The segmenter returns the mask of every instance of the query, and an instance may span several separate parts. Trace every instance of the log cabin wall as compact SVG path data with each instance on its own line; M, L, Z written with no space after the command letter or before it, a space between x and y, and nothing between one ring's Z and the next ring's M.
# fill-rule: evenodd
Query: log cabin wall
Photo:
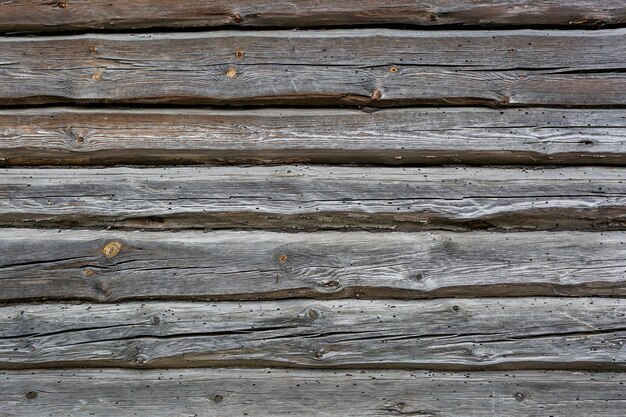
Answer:
M424 416L626 416L626 36L626 0L430 0L223 1L15 0L0 4L0 416Z

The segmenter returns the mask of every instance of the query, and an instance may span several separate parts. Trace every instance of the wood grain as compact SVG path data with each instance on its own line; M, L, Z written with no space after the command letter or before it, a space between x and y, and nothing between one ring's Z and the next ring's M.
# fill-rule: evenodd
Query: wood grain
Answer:
M583 26L625 23L626 7L622 0L604 0L600 3L590 0L562 0L558 1L510 0L505 3L495 0L434 0L424 4L408 0L374 1L345 0L341 2L322 0L313 2L305 0L277 0L262 2L251 0L212 1L192 0L168 3L166 8L158 0L134 0L132 4L118 0L63 1L53 2L38 0L21 0L2 3L0 11L0 31L11 32L35 32L69 30L159 28L239 26L275 26L292 27L370 25L405 25L418 26L463 25L489 26L498 25L544 25Z
M347 416L381 417L399 415L432 417L537 416L551 415L615 417L626 412L623 388L626 378L623 373L598 373L553 371L479 372L453 373L413 371L331 371L264 369L259 370L239 369L122 370L117 369L83 370L66 370L8 371L0 372L0 414L7 417L63 415L80 416L107 415L152 417L166 410L169 416L284 416L289 415L312 416Z
M256 167L55 169L35 168L3 169L0 178L0 225L52 227L67 226L164 229L175 228L198 228L215 229L228 228L290 230L357 229L411 231L433 229L465 230L476 229L505 230L525 229L538 230L624 230L626 216L626 169L607 167L549 168L393 168L302 166Z
M168 109L121 110L68 108L36 109L0 111L0 162L7 166L46 164L104 165L123 164L240 163L371 163L392 165L415 164L626 164L626 117L623 110L601 110L533 108L496 110L483 108L409 109L386 109L371 113L356 110L310 109L218 110Z
M594 31L425 31L365 29L360 30L302 31L227 31L157 34L97 34L74 36L0 38L0 102L6 105L72 102L85 103L160 103L230 105L345 105L377 107L424 104L512 106L623 106L626 101L626 56L625 29Z
M133 302L118 304L13 304L0 307L0 368L10 368L108 366L125 367L267 366L337 368L501 369L586 369L625 370L626 357L624 353L626 301L622 299L587 298L486 298L397 301L359 300L319 301L289 300L254 302Z
M397 298L556 295L574 296L591 295L626 296L626 232L593 233L575 232L523 232L512 234L482 232L462 233L400 233L380 234L357 232L281 233L259 232L108 232L104 231L0 229L0 302L12 302L38 299L103 301L112 302L134 299L195 300L206 299L239 300L306 297L317 298Z

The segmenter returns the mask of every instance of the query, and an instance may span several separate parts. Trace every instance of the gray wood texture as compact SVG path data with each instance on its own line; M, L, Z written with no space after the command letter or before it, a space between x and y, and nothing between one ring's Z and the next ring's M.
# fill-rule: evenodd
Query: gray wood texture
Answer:
M614 167L536 168L532 169L452 167L440 168L385 168L363 167L289 166L222 167L63 169L25 168L0 170L0 224L7 226L71 226L161 229L176 228L260 228L282 230L358 229L411 231L433 229L467 230L472 229L508 230L519 229L544 230L623 230L626 222L626 169Z
M387 370L337 371L265 369L227 369L132 370L128 369L7 371L0 372L0 415L7 417L40 416L82 416L103 415L152 417L166 412L171 416L297 416L382 417L400 415L430 417L575 416L615 417L625 414L624 394L625 374L550 371L480 372L455 373Z
M203 299L244 300L306 297L315 298L397 298L555 295L576 296L589 295L626 296L626 232L589 233L581 232L523 232L511 234L483 232L461 233L440 232L406 233L330 232L306 233L234 232L121 232L65 230L0 229L0 302L10 302L45 299L52 300L81 300L115 302L134 299L197 300Z
M107 366L132 367L261 366L343 368L488 369L584 369L625 370L626 356L624 351L626 300L605 298L482 298L397 301L385 300L345 300L323 301L289 300L253 302L132 302L117 304L13 304L0 307L0 368L10 368Z
M36 32L66 30L89 30L94 29L111 30L159 27L277 26L294 27L396 24L422 26L455 25L478 25L482 26L503 25L545 25L584 26L625 23L626 15L626 4L621 0L604 0L600 2L589 0L509 0L505 2L494 0L433 0L426 3L409 0L370 0L366 2L357 0L332 1L286 0L259 1L253 0L210 1L194 0L168 3L166 8L159 0L135 0L131 3L118 0L62 1L21 0L3 3L0 15L0 31L11 32L23 31Z
M626 101L626 56L625 29L590 31L415 31L380 29L305 31L227 31L159 34L97 34L74 36L0 38L0 103L8 104L58 103L62 102L107 103L115 102L232 105L288 104L309 105L357 105L375 107L393 105L435 104L508 106L513 105L584 106L623 106Z
M166 109L122 110L69 108L0 110L0 165L68 164L83 165L203 163L372 163L393 165L458 163L481 164L626 164L626 117L623 110L526 108L522 109L444 108L385 109L372 113L355 110L315 109L220 110Z

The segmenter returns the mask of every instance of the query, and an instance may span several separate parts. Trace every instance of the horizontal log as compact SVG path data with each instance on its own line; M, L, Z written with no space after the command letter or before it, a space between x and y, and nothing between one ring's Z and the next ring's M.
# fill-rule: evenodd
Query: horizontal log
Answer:
M13 304L0 307L0 368L69 367L157 367L258 366L349 368L484 369L578 369L626 370L626 356L622 348L625 335L626 299L487 298L482 299L449 299L409 301L369 301L361 300L317 301L289 300L254 302L132 302L120 304Z
M622 0L603 0L601 5L591 0L568 0L554 1L520 0L509 1L505 4L495 0L435 0L426 5L409 0L373 1L346 0L341 2L326 0L312 2L305 0L275 0L267 3L251 0L212 1L192 0L164 5L157 0L136 0L131 4L117 0L92 0L88 3L71 1L49 2L38 0L21 0L3 4L0 16L0 32L40 32L74 30L201 27L240 26L271 26L294 27L366 25L400 25L423 26L456 25L493 26L504 25L541 25L586 26L624 23L626 16L626 7Z
M259 228L281 230L357 229L411 231L431 229L466 230L470 229L593 230L623 230L626 223L626 168L593 167L533 169L475 168L391 168L303 166L255 167L223 167L63 169L28 168L3 169L0 178L0 225L53 227L68 226L160 229L177 228Z
M485 108L409 109L390 109L369 113L357 110L291 109L247 110L227 111L180 109L156 110L118 110L67 108L37 109L0 111L0 162L6 165L67 164L83 165L201 163L372 163L393 165L462 163L469 164L626 164L626 121L623 110L576 110L540 108L494 110Z
M623 41L626 29L595 31L449 31L445 32L368 29L320 31L228 31L162 34L135 34L0 38L0 102L6 105L71 102L90 103L130 102L229 105L293 104L304 105L357 105L374 107L394 105L435 104L513 106L534 105L561 106L623 106L626 101L626 45Z
M625 413L623 387L626 377L623 373L597 373L550 371L486 372L453 373L385 370L335 371L264 369L226 369L135 370L125 369L8 371L0 372L0 413L7 417L63 415L82 416L105 415L128 415L151 417L167 410L168 415L219 416L223 417L296 415L303 416L346 416L381 417L399 415L464 417L553 415L614 417Z
M398 298L554 295L574 296L589 295L626 296L626 232L591 233L571 232L523 232L512 234L482 232L462 233L400 233L378 234L359 232L280 233L262 232L109 232L105 231L0 229L0 302L13 302L37 299L102 301L113 302L134 299L198 300L203 299L238 300L306 297L317 298Z

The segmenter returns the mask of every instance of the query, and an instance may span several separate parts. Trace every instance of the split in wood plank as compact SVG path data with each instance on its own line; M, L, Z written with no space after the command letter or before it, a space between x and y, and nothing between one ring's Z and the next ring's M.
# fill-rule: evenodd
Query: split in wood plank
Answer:
M606 298L484 298L397 301L363 300L311 301L301 299L254 302L133 302L118 304L13 304L0 307L0 368L9 369L75 367L191 367L214 366L261 366L343 368L490 369L583 369L626 370L626 357L623 346L626 335L626 300Z
M310 417L324 415L343 417L353 416L376 417L403 415L460 417L566 415L572 417L612 417L625 414L624 389L626 374L549 371L475 372L456 373L384 370L337 371L263 369L224 369L130 370L132 369L0 371L0 414L7 417L63 415L80 416L133 415L143 417L153 417L167 410L168 415L219 416L223 417L296 415Z
M161 229L178 228L229 228L291 230L351 229L413 231L433 229L460 230L478 229L501 230L525 229L536 230L624 230L626 223L626 168L607 167L545 168L521 169L456 167L436 168L388 168L311 166L248 167L114 168L47 169L43 168L9 168L0 170L0 225L15 227L59 227L72 226Z
M507 109L499 110L483 108L405 109L386 109L371 113L355 110L298 109L228 110L156 109L124 110L65 108L0 111L0 162L6 165L69 164L81 165L217 163L372 163L393 165L458 163L475 164L626 164L626 117L623 110L576 110L541 108Z
M358 0L323 0L312 2L308 0L276 0L261 2L254 0L226 0L212 1L192 0L168 3L166 7L160 0L134 0L132 4L119 0L62 1L20 0L3 4L0 16L0 32L39 32L77 30L112 30L146 28L214 27L227 26L270 26L295 27L373 25L397 25L426 26L455 25L492 26L533 25L591 26L623 24L626 20L626 5L620 0L559 0L555 1L535 0L510 0L505 3L497 0L431 0L428 5L410 0L370 0L366 2Z
M304 31L228 31L160 34L120 34L42 37L0 38L0 102L5 105L72 102L89 103L161 103L235 105L265 105L270 104L391 106L422 104L514 106L623 106L626 102L626 29L591 31L416 31L380 29Z
M511 234L482 232L462 233L410 233L323 232L313 233L230 232L119 232L67 230L0 229L0 302L36 300L80 300L114 302L133 299L195 300L248 300L304 297L319 298L397 298L556 295L567 296L596 295L626 295L626 232L587 233L581 232L523 232Z

